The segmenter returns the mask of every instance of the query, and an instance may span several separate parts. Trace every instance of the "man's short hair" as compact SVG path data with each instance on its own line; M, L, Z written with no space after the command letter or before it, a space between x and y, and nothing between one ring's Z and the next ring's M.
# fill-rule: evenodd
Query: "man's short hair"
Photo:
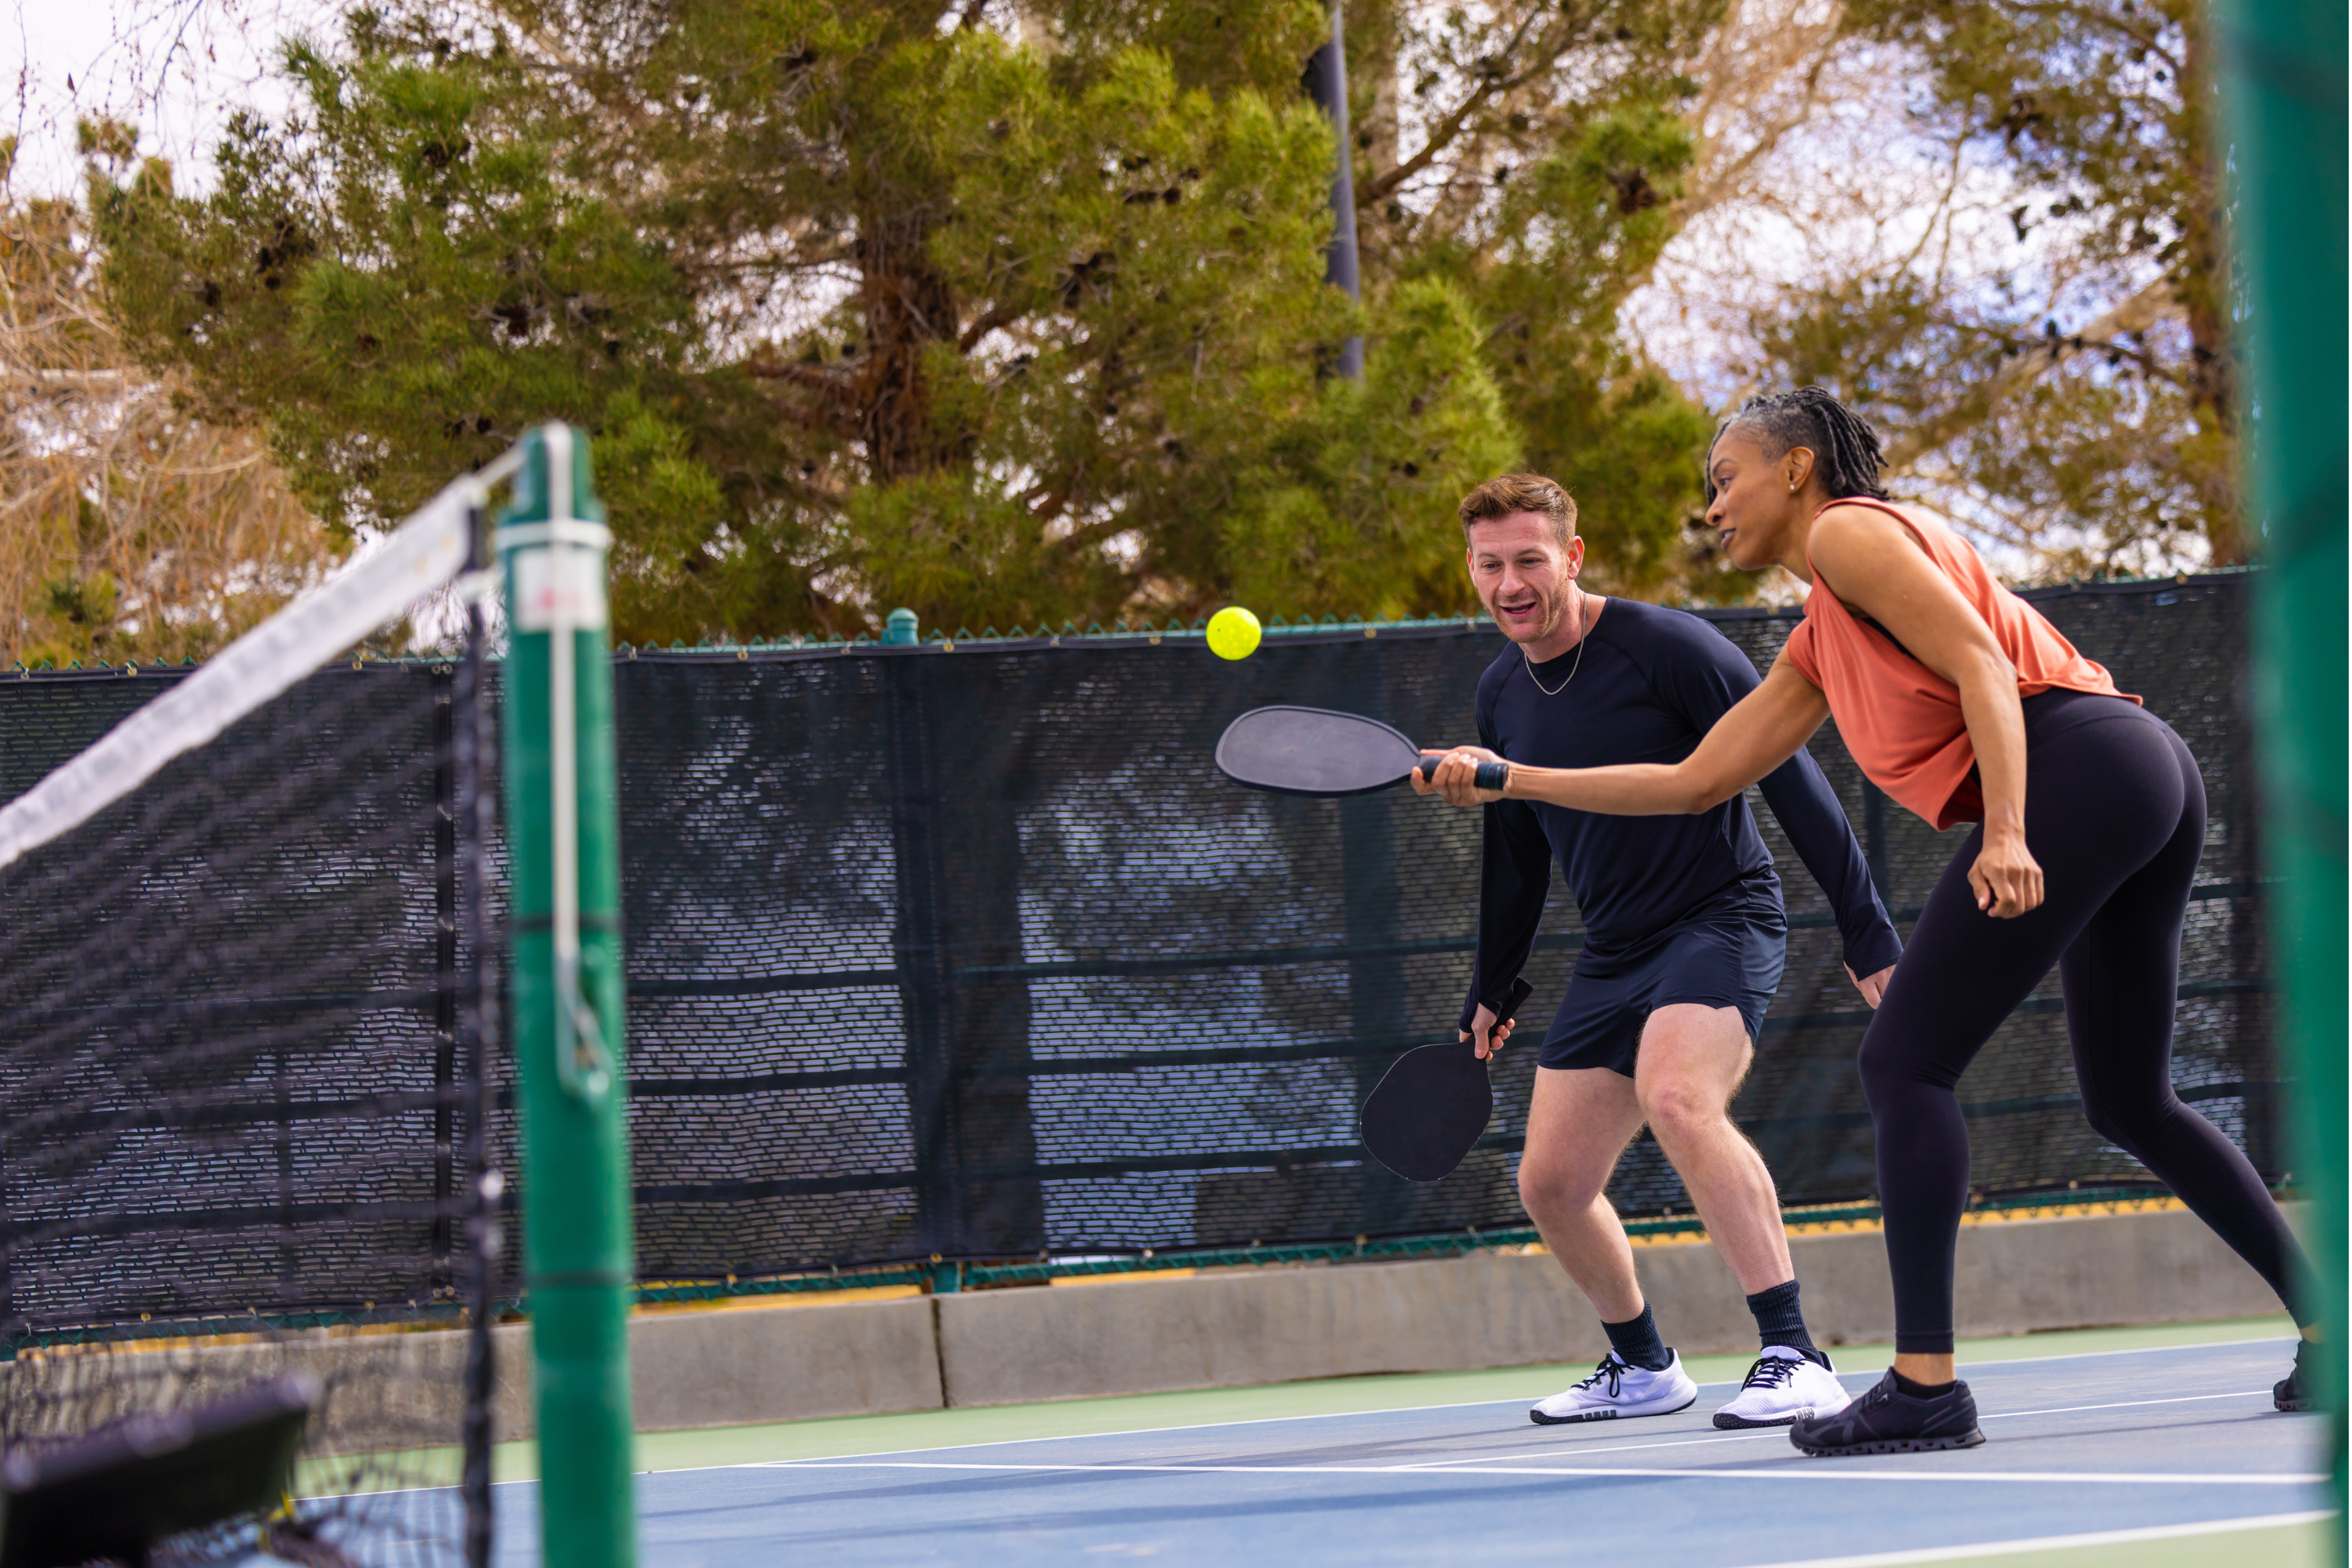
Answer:
M1547 477L1527 473L1513 473L1494 478L1477 486L1459 503L1459 516L1465 533L1476 522L1494 520L1524 511L1539 513L1550 521L1555 540L1565 549L1575 536L1578 510L1575 501L1560 485Z

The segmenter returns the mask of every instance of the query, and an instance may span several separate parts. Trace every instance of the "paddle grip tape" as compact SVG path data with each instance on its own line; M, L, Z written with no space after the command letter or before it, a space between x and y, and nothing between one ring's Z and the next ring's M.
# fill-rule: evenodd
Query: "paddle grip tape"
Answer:
M1474 786L1481 790L1499 792L1505 790L1509 772L1508 762L1480 762L1476 764L1474 776ZM1443 759L1444 754L1424 752L1417 770L1424 780L1433 780L1435 767Z

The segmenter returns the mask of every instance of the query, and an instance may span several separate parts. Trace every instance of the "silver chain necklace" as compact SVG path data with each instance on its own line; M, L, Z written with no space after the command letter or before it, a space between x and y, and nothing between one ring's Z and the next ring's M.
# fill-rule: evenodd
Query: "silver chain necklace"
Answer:
M1522 647L1522 658L1531 682L1540 693L1549 697L1559 694L1571 683L1580 669L1581 655L1590 634L1590 625L1588 620L1583 626L1577 646L1576 658L1569 676L1556 688L1545 689L1535 675L1532 664ZM1580 592L1580 611L1583 606L1583 598Z

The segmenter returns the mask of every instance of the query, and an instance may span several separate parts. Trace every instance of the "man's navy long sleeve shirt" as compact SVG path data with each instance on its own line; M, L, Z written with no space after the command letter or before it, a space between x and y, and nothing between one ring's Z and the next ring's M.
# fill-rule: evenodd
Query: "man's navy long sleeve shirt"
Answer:
M1783 922L1780 881L1743 794L1696 815L1620 817L1517 800L1486 805L1478 943L1474 980L1461 1025L1466 1029L1481 1002L1510 1016L1516 981L1538 936L1552 861L1559 862L1585 922L1585 950L1598 957L1617 955L1693 919L1728 913ZM1685 613L1616 597L1607 600L1579 647L1530 671L1516 644L1497 657L1480 680L1475 709L1481 742L1513 762L1562 768L1684 761L1723 714L1760 683L1747 656L1705 620ZM1901 949L1846 817L1818 765L1802 750L1761 782L1762 795L1834 910L1846 963L1862 977L1894 964Z

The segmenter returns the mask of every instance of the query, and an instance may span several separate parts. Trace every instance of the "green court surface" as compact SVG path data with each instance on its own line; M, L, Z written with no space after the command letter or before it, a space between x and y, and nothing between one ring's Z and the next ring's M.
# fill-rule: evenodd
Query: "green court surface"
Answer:
M951 1409L639 1435L635 1466L644 1473L663 1473L1114 1434L1140 1433L1315 1416L1433 1408L1538 1396L1554 1391L1589 1370L1581 1364L1365 1377L991 1407ZM1803 1560L1844 1568L1938 1563L1998 1563L2012 1568L2317 1568L2326 1559L2330 1536L2324 1524L2305 1519L2256 1528L2194 1524L2072 1535L2033 1531L2027 1538L1944 1552L1868 1552L1868 1537L1856 1540L1857 1554ZM2273 1339L2294 1331L2284 1316L2147 1327L2065 1331L1961 1342L1960 1359L1967 1365ZM1690 1358L1689 1370L1701 1384L1737 1380L1751 1358L1744 1354ZM533 1445L503 1446L497 1468L500 1481L530 1480L537 1466ZM1874 1373L1889 1360L1890 1346L1845 1346L1833 1349L1842 1371Z
M934 1410L638 1435L636 1468L650 1472L1316 1415L1429 1407L1549 1394L1589 1373L1589 1363L1474 1371L1381 1375L997 1406ZM1960 1342L1962 1362L2023 1359L2293 1335L2292 1321L2282 1315L2185 1324L2049 1332ZM1738 1379L1754 1358L1743 1353L1687 1358L1690 1375L1703 1384ZM500 1446L495 1473L499 1481L536 1479L536 1445L526 1442ZM1832 1347L1840 1371L1877 1371L1892 1360L1890 1344Z

